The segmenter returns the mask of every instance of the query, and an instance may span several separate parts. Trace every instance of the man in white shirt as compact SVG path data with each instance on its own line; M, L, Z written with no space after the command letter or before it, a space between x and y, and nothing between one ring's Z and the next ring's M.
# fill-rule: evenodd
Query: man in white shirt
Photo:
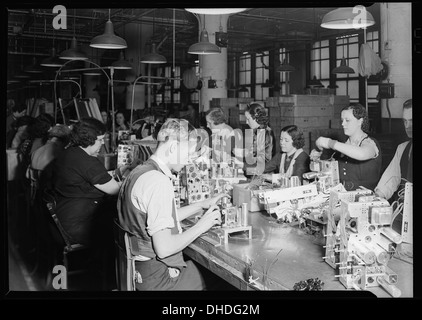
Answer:
M403 114L402 118L406 133L410 140L398 145L397 149L393 158L383 174L375 189L377 195L386 199L390 199L396 191L402 187L406 181L413 182L413 161L412 116L412 99L408 99L403 105Z
M212 198L177 209L175 204L174 189L171 180L175 178L172 173L178 173L190 160L191 151L195 150L197 139L194 128L184 119L168 119L163 125L157 137L158 145L153 155L142 165L135 168L124 181L119 193L117 206L120 225L131 235L132 243L136 243L139 255L143 256L145 261L136 262L136 269L140 274L143 280L136 283L136 290L201 290L206 289L205 280L196 265L191 261L185 261L181 252L199 236L215 225L221 223L221 215L216 203L226 194L220 194ZM183 232L179 222L196 213L203 212L203 208L207 210L194 226Z

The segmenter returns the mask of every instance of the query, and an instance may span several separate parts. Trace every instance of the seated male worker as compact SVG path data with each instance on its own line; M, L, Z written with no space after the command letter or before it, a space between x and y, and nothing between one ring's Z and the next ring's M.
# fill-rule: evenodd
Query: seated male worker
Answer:
M156 151L147 161L133 169L123 183L119 193L117 206L119 223L136 241L141 255L144 261L137 261L135 267L142 277L142 281L136 282L136 290L207 290L206 280L197 265L190 260L185 262L182 251L199 236L214 226L221 223L221 214L216 202L229 195L219 194L206 200L188 205L180 208L176 208L172 179L176 178L171 173L178 173L184 166L190 162L190 155L196 147L197 139L194 129L186 119L166 119L157 136L158 143ZM203 209L207 210L194 225L185 231L181 229L180 222Z

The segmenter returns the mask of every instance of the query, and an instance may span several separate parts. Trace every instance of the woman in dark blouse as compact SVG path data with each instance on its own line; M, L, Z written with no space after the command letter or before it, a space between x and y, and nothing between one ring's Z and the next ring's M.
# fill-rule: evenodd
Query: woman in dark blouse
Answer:
M118 182L113 179L97 156L104 141L105 125L95 118L82 119L82 120L73 126L71 137L71 146L63 152L53 163L53 188L57 197L56 213L59 220L72 242L90 245L104 231L103 227L105 222L109 208L105 208L106 195L117 195L120 186Z
M294 176L298 176L301 182L303 173L309 172L310 159L308 154L302 149L305 142L303 134L296 125L290 125L282 128L280 136L280 142L281 152L274 156L270 161L266 163L264 173L268 173L272 172L277 173L281 173L288 177Z

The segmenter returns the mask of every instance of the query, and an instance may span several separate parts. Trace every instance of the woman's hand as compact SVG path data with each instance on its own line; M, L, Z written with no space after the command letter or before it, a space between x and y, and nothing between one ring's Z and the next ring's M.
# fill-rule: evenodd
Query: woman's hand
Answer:
M223 193L219 193L213 197L199 202L197 204L201 206L204 209L208 209L212 206L216 205L219 200L225 197L229 198L231 197L227 194Z
M318 161L320 159L322 152L318 151L314 149L313 149L310 154L310 160L313 161Z
M334 149L334 148L336 141L329 138L324 137L320 137L315 141L316 145L320 150L325 149Z

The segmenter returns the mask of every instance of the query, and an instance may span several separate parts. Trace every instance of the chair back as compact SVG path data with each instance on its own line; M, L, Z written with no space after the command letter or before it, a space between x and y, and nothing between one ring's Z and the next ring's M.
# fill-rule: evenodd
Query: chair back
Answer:
M145 261L150 259L139 254L139 250L135 236L131 236L129 232L122 228L116 218L114 221L116 256L116 277L119 290L124 291L135 291L136 289L135 282L142 283L142 278L139 272L135 268L135 261ZM120 281L123 279L127 281Z
M65 244L67 251L72 251L75 247L72 243L69 237L66 233L59 220L55 212L56 207L57 203L56 196L53 190L47 189L45 189L43 193L43 200L53 221L59 232L61 237Z

